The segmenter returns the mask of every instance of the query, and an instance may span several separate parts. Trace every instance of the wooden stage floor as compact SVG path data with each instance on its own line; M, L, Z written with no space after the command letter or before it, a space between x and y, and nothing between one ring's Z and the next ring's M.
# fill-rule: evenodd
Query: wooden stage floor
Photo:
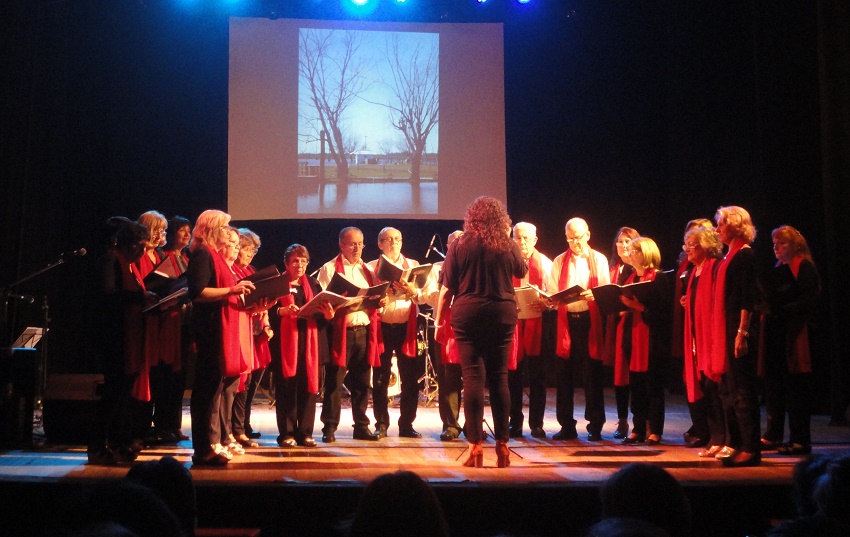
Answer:
M723 469L718 461L696 457L697 450L684 447L682 434L691 423L682 396L668 396L664 439L659 446L624 446L611 438L615 425L613 393L606 390L608 418L601 442L586 442L585 421L579 418L579 440L563 442L529 437L526 423L526 437L510 440L511 466L505 470L496 468L492 438L486 443L484 469L461 467L466 441L440 442L441 426L437 407L420 405L414 427L424 435L422 439L398 439L396 426L390 427L390 436L375 443L351 439L351 412L344 407L336 444L321 444L321 423L317 421L315 439L320 443L314 448L282 448L277 445L274 412L266 398L259 396L251 410L254 428L262 432L259 448L251 449L224 468L191 468L191 442L185 441L176 446L151 448L143 451L138 461L152 460L170 454L189 467L198 487L200 525L233 526L233 522L202 505L205 497L248 489L268 495L298 493L302 499L314 494L341 494L351 508L363 486L378 475L403 469L414 471L432 484L443 501L472 492L511 496L514 492L532 501L536 495L550 497L555 490L576 509L583 501L591 512L595 512L598 486L621 467L635 461L662 466L682 483L694 503L716 496L718 492L736 490L743 495L756 494L779 501L774 516L787 514L792 468L799 459L766 452L759 468ZM8 450L0 452L0 489L10 491L13 484L44 492L51 483L62 490L124 476L128 468L87 466L84 446L47 446L36 450ZM827 426L827 416L813 417L814 452L828 453L850 449L850 428ZM554 390L550 390L545 425L548 436L558 430L554 414ZM549 524L531 528L535 534L548 534ZM184 409L184 431L189 431L188 403ZM398 408L390 408L392 424L398 419ZM583 406L576 405L577 419L583 414ZM275 522L262 519L259 528ZM579 390L576 403L583 402Z

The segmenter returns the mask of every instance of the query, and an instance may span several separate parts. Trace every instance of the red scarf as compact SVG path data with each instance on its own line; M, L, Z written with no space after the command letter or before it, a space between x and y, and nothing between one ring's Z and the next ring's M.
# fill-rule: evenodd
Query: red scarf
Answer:
M594 301L588 302L590 316L589 351L591 358L599 360L602 358L603 341L601 316L598 307ZM556 339L556 354L560 357L565 359L569 358L571 349L571 341L568 329L568 312L566 304L558 307L558 319ZM558 283L558 290L566 290L569 279L569 271L570 261L574 254L571 250L567 250L564 256ZM598 286L598 271L593 250L588 254L588 261L590 273L588 290Z
M447 333L447 339L445 344L443 345L441 355L441 364L460 364L460 357L455 335L451 325L451 305L446 310L444 322L443 326Z
M135 376L131 390L131 397L141 401L150 401L150 388L149 365L146 360L146 338L145 333L146 325L143 312L143 304L127 304L124 310L124 367L125 373L131 376ZM135 263L129 263L126 258L119 250L115 252L121 270L121 288L125 291L145 293L145 288L142 277Z
M249 370L253 361L252 334L249 314L241 309L237 295L229 295L222 300L221 315L221 353L219 357L219 364L220 372L223 377L236 377ZM236 284L236 279L231 269L220 254L215 250L207 245L213 260L217 288L230 288Z
M730 245L727 254L717 264L714 286L714 292L712 310L712 336L718 344L712 346L711 360L706 371L708 378L718 378L727 371L727 345L725 301L725 287L726 271L730 262L741 249L746 246L742 239L734 239Z
M539 356L541 352L542 328L542 317L522 319L517 322L508 362L508 370L516 370L525 356ZM542 264L539 252L535 249L528 261L528 283L540 289L544 288ZM514 287L522 286L521 279L514 277L513 282Z
M367 358L371 367L380 367L380 356L383 350L383 345L381 339L380 321L377 309L372 309L368 314L370 322L368 329ZM335 316L334 325L332 356L334 363L339 367L346 367L346 338L345 309L342 313ZM369 286L373 286L376 278L367 264L360 262L365 278ZM343 256L339 254L336 259L334 266L337 273L344 274ZM356 264L353 270L357 270Z
M699 381L703 373L715 382L720 382L720 376L712 371L709 375L712 352L712 310L714 279L714 266L717 259L707 258L702 266L696 290L692 291L692 283L696 273L696 267L693 268L683 289L683 295L685 299L683 333L683 343L684 355L683 376L689 402L694 402L702 398L703 394ZM691 292L695 293L693 311L691 305Z
M293 315L281 315L280 333L282 374L284 378L290 378L295 376L297 372L299 335L297 323L298 317ZM314 394L319 393L319 378L318 374L319 368L318 335L317 322L310 317L307 321L306 344L305 350L308 386L308 392ZM299 280L305 296L305 303L310 301L314 297L312 288L306 275L302 275ZM281 299L281 306L285 307L294 304L294 292Z
M623 333L627 316L631 316L632 320L631 327L631 352L628 359L629 371L640 372L647 372L649 363L650 330L643 318L642 312L630 309L621 316L617 328L617 357L615 361L615 385L625 385L617 383L617 365L625 365L626 361L622 347ZM638 281L653 281L657 274L658 270L648 270ZM625 284L634 283L638 278L636 271L628 277ZM628 384L628 375L624 381Z

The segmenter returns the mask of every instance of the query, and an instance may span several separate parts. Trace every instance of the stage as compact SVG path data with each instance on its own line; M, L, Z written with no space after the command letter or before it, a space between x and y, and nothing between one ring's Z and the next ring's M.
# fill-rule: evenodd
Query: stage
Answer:
M510 440L511 467L497 469L492 438L485 445L484 469L461 467L466 441L440 442L441 425L436 405L420 405L414 426L423 436L422 440L397 438L397 427L390 427L390 436L375 443L351 439L351 413L344 408L334 444L322 444L319 421L314 436L319 443L316 448L279 448L273 411L268 398L259 395L252 408L252 423L262 434L259 448L249 449L224 468L191 468L191 442L143 450L139 462L170 454L190 468L197 487L199 528L262 528L262 535L323 535L354 510L361 488L377 475L402 469L416 472L433 486L442 501L453 532L458 535L492 535L503 532L518 535L576 535L599 517L598 488L614 471L631 462L645 462L663 467L682 483L692 503L696 535L750 535L759 533L774 519L793 515L790 494L792 467L800 459L766 452L759 468L725 469L715 460L696 457L697 449L684 448L682 434L691 423L682 396L669 396L663 444L655 446L624 446L611 437L615 427L613 392L606 391L608 418L601 442L587 442L581 405L575 405L580 439L564 442L529 437ZM49 445L33 450L7 450L0 453L0 500L10 521L34 530L50 524L49 507L59 506L68 495L102 480L120 479L129 468L88 466L84 446ZM813 417L814 452L828 453L844 451L850 447L850 428L827 426L827 416ZM550 390L544 427L549 436L558 430L554 415L554 390ZM184 406L184 431L189 431L188 400ZM393 424L398 416L398 408L390 408Z

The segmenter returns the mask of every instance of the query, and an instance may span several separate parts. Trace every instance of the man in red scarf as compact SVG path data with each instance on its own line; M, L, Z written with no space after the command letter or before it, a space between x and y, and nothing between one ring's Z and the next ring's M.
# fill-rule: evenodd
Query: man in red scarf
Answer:
M546 401L545 367L541 354L541 345L545 316L540 317L520 319L517 324L513 346L509 361L508 381L511 399L510 416L510 436L514 438L522 436L524 416L522 411L523 399L523 366L527 367L529 386L529 424L532 438L545 438L546 434L543 428L543 423ZM514 288L530 285L549 294L556 292L556 284L551 279L552 261L536 249L537 238L535 225L525 222L520 222L514 225L512 235L519 247L523 258L528 263L529 271L522 280L514 278ZM541 313L545 308L541 302Z
M389 301L381 314L381 327L384 350L380 358L380 367L374 367L372 393L376 432L380 437L386 437L389 424L388 401L388 388L391 375L392 356L395 351L401 384L400 413L398 424L400 437L421 438L421 434L414 429L412 424L416 417L419 396L418 381L422 372L418 366L417 355L418 303L422 303L421 291L406 281L393 282L388 292ZM385 227L378 234L378 246L384 256L394 264L406 269L419 266L419 262L405 257L401 254L402 236L400 231L391 227ZM368 263L371 269L376 270L378 259Z
M556 416L562 429L551 437L555 440L569 440L577 438L576 421L573 417L575 378L578 374L583 383L585 395L585 418L588 422L587 428L589 441L600 441L605 418L603 388L604 372L602 358L603 339L601 317L590 290L595 287L611 283L607 259L603 254L589 247L590 232L587 224L582 218L572 218L566 222L565 233L569 249L555 258L550 278L557 283L559 291L578 285L585 289L581 300L558 307L558 322L556 338L556 371L557 379Z
M335 442L335 432L339 424L341 409L341 388L348 372L348 381L346 385L350 391L354 426L353 438L361 440L378 440L379 436L368 429L370 421L366 414L368 406L368 394L371 368L380 364L380 329L377 311L353 311L349 309L336 312L332 328L331 357L325 368L324 394L321 418L324 425L322 441L326 443ZM345 227L339 234L340 254L319 268L317 279L323 288L327 287L335 273L340 273L359 287L369 287L377 283L377 278L369 267L361 260L364 245L362 231L355 227ZM386 296L381 303L382 307L387 301Z

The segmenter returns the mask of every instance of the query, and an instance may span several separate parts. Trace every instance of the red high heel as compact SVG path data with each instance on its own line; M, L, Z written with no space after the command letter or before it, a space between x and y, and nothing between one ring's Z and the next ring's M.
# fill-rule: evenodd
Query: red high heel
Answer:
M483 468L483 449L481 443L470 443L468 451L468 458L464 461L463 466L468 467Z
M507 445L507 441L497 441L495 447L497 458L497 466L500 468L505 468L510 466L510 451Z

